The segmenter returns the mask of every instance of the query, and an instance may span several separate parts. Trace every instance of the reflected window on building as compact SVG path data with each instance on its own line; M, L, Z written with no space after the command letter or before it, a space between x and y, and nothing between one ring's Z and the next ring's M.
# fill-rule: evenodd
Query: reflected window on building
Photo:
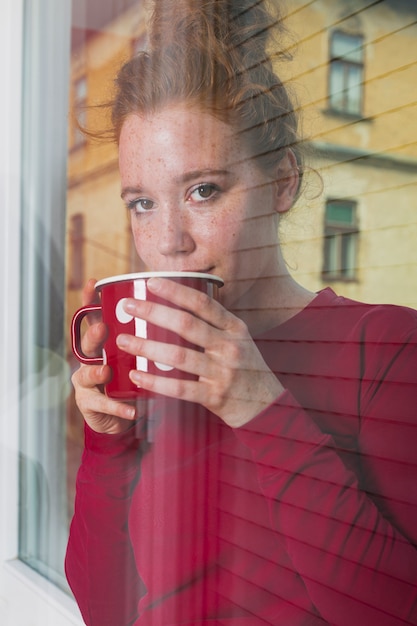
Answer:
M69 247L69 289L82 289L84 282L84 214L79 213L71 216L70 221L69 238L70 236Z
M358 115L362 114L363 92L364 59L363 46L363 37L359 35L353 35L340 31L335 31L331 34L330 43L329 76L329 108L335 111L351 115Z
M356 279L358 226L357 219L357 211L356 202L349 200L341 200L333 199L327 201L325 211L324 236L324 253L323 276L326 280L351 280Z

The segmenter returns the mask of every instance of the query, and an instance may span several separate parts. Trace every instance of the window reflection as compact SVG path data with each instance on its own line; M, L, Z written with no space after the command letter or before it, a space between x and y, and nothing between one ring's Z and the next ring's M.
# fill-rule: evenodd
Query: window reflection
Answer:
M95 1L73 0L72 23L70 108L74 114L69 117L69 142L67 200L67 258L66 329L70 324L72 314L81 304L81 291L85 281L90 277L101 278L107 276L143 270L143 265L136 252L131 235L127 212L121 201L116 147L108 143L99 144L80 131L80 127L99 128L106 123L99 111L90 108L104 99L111 90L114 77L119 65L146 44L144 33L145 3L141 0ZM67 404L68 514L70 520L73 510L75 474L80 461L83 444L83 423L72 394ZM77 367L67 338L67 352L71 370Z
M362 110L363 68L363 48L362 37L357 35L351 35L340 31L336 31L331 35L330 44L329 77L329 104L332 109L349 114L361 115Z
M357 246L358 232L356 210L356 203L348 200L330 200L326 202L324 232L324 265L323 272L325 280L352 280L355 276L357 261Z
M308 205L311 234L303 225L284 238L288 252L302 240L303 248L297 258L297 269L307 287L318 290L328 281L350 281L348 296L368 300L383 300L417 306L412 286L417 276L413 241L417 235L416 219L409 207L410 194L415 193L416 155L413 139L415 116L409 87L414 81L409 57L410 41L416 43L408 28L415 16L397 11L395 27L391 22L386 3L382 2L371 18L364 9L361 35L337 30L331 34L328 66L320 55L325 43L320 39L309 58L310 69L294 77L295 87L308 94L303 104L308 121L312 108L314 123L310 136L315 160L312 164L322 176L327 193L312 199ZM81 289L85 280L145 269L133 246L128 218L119 197L119 178L116 147L111 144L94 142L80 132L74 119L70 117L67 205L66 328L74 311L81 304ZM80 3L74 0L69 103L81 126L100 128L106 124L99 112L92 113L89 106L106 99L116 72L121 63L146 45L144 34L145 9L142 1ZM66 521L72 516L75 478L83 447L83 423L71 393L67 401L67 492ZM324 28L325 12L321 15L321 27L309 18L309 7L298 1L299 12L291 13L288 19L305 43ZM322 112L325 106L335 113L362 118L365 106L375 121L352 125L349 120L338 122ZM374 48L376 62L369 71L373 79L364 82L364 41ZM372 41L371 23L378 23L386 38ZM395 262L378 253L379 246L396 251ZM73 360L67 336L66 349L70 370L78 366ZM387 64L392 88L382 87ZM393 99L382 108L382 95L388 92ZM325 65L328 73L321 71L319 81L309 82ZM402 57L394 58L393 51L402 49ZM395 205L398 210L394 218L390 208ZM318 3L312 2L310 9L317 9ZM360 247L357 234L361 226Z
M378 241L410 241L417 236L415 217L410 210L409 199L415 193L416 153L411 141L416 120L411 96L399 97L400 92L409 94L414 75L408 54L415 39L410 29L415 17L405 11L397 12L393 25L387 3L381 2L377 8L365 8L359 14L361 34L351 34L350 15L346 17L347 32L338 14L332 17L338 29L331 33L328 60L321 57L323 39L301 58L299 74L294 76L295 89L304 95L306 126L313 120L310 136L314 155L312 164L319 172L332 199L321 196L308 200L306 224L297 222L297 213L283 227L283 241L291 264L291 245L297 249L296 272L309 288L318 290L330 279L337 282L355 278L356 283L348 286L347 296L373 301L382 300L417 306L413 286L417 273L412 243L400 247L398 261L391 262L377 253ZM67 268L66 326L81 301L82 278L106 276L145 269L134 248L127 215L119 198L119 182L116 148L110 144L97 144L79 133L72 119L69 134L78 149L70 153L68 167L67 222L69 261ZM79 121L93 128L102 124L99 112L92 113L88 107L106 99L119 64L147 44L144 34L145 8L141 0L97 3L74 0L71 63L72 105L80 111ZM321 26L312 20L309 11L317 9L317 2L310 7L296 1L288 16L290 28L294 27L302 43L313 37L327 37L323 24L330 19L327 9L320 14ZM82 449L82 422L72 397L68 403L68 485L72 486ZM328 117L322 95L326 90L326 75L322 72L317 81L315 73L328 63L328 106L335 112L362 116L366 90L369 114L374 116L374 126L352 126L350 121L335 123ZM370 81L364 81L365 43L373 49L374 64L369 68ZM364 227L359 250L358 240L359 203ZM377 24L384 36L373 39L371 24ZM393 202L398 209L396 221L389 216ZM67 341L68 358L72 368L76 367ZM387 63L390 67L388 82L378 80L385 75ZM72 487L68 499L68 511L72 514ZM401 57L394 59L393 50L401 50ZM380 89L393 100L382 99Z

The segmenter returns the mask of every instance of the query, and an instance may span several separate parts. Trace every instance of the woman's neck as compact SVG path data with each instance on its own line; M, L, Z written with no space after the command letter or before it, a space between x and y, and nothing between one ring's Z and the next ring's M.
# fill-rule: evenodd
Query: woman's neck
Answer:
M316 294L306 289L295 281L289 274L285 274L268 278L258 279L256 289L250 293L250 297L240 301L238 306L232 312L246 323L252 337L258 336L283 323L294 316L302 310L315 298Z

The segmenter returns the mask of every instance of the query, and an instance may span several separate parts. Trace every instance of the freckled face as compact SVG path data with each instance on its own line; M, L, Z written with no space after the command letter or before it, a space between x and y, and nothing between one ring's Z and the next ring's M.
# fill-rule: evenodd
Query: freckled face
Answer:
M277 270L277 232L275 191L271 180L250 161L247 151L231 126L196 108L171 104L155 113L144 116L130 114L122 128L119 146L119 161L123 199L131 212L131 224L136 247L139 255L151 271L176 270L209 272L221 276L226 283L221 290L222 303L229 309L239 308L243 301L258 301L262 287L261 278L273 275Z

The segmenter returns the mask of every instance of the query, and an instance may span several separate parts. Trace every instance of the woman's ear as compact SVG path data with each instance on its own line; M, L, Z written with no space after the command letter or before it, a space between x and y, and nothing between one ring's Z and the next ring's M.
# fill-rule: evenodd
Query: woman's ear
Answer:
M279 213L283 213L289 210L291 207L297 194L299 186L299 172L296 158L294 153L291 149L287 149L285 156L280 161L277 166L275 183L276 195L276 211Z

